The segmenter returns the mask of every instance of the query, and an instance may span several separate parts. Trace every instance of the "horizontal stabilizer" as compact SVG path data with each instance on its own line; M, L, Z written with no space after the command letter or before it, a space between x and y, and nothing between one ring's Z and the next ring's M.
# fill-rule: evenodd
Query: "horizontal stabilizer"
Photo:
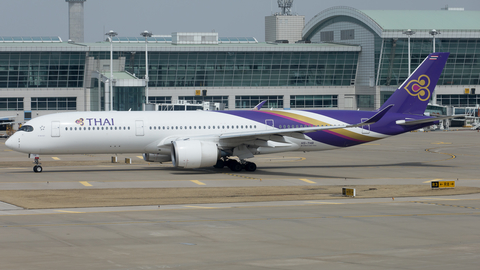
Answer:
M387 106L370 118L358 124L349 126L347 127L359 127L361 126L373 124L379 121L394 105L395 104L391 104Z
M414 125L428 123L433 123L440 120L456 118L463 117L467 116L465 115L455 115L453 116L447 116L428 118L424 119L412 120L407 119L403 120L398 120L397 119L396 124L401 125Z

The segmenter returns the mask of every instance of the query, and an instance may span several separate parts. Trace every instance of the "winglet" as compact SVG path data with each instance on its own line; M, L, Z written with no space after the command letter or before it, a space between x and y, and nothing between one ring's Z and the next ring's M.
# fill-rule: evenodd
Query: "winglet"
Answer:
M370 118L360 123L355 125L349 126L347 127L357 127L366 125L373 124L379 121L394 105L395 104L391 104L385 107L373 116Z
M263 100L265 101L262 101L253 108L252 110L260 110L265 103L267 102L267 100Z

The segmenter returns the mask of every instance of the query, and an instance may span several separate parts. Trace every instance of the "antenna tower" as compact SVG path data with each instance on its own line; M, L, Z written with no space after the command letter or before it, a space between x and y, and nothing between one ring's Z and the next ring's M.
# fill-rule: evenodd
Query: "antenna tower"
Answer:
M293 4L293 0L277 0L278 5L281 9L281 15L292 15L291 8Z

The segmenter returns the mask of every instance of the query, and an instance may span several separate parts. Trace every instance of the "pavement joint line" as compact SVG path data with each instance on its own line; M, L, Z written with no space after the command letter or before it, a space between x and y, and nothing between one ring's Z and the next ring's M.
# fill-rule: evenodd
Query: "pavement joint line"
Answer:
M307 201L304 203L319 204L326 204L324 205L329 204L333 204L337 205L344 204L344 203L327 202L319 202L311 201Z
M74 214L79 213L87 213L85 212L72 211L62 210L55 210L55 211L63 213L76 213Z
M480 213L446 213L424 214L395 214L373 215L363 215L341 216L327 216L295 217L289 217L271 218L267 217L263 218L245 218L217 219L211 219L201 220L197 219L189 220L171 220L165 221L161 220L151 221L136 221L114 222L110 222L88 223L88 225L100 225L109 224L113 225L134 224L146 224L167 223L165 222L174 223L183 223L216 222L252 221L277 220L295 220L318 219L322 219L329 218L327 219L338 218L344 219L357 218L372 218L395 217L412 217L435 216L465 216L480 215ZM74 223L70 224L62 223L56 224L40 224L18 225L7 225L3 227L43 227L66 226L74 226L85 225L87 224ZM53 214L74 214L72 210L67 213L50 213Z
M445 198L441 199L438 199L434 197L430 198L426 197L421 199L428 200L442 200L451 201L466 200L480 200L478 199L449 199Z
M184 207L192 208L203 209L220 209L217 207L209 207L199 206L185 205Z
M206 184L200 181L196 180L189 180L192 182L198 185L206 185Z
M466 206L458 205L443 204L439 203L425 202L420 201L416 201L413 203L425 204L441 206L451 207L464 208L469 209L480 210L480 208Z
M307 201L303 201L303 203L295 204L267 205L237 205L212 207L218 209L243 208L261 208L284 207L312 206L316 206L330 204L370 204L413 203L418 203L422 201L394 201L366 202L361 202L362 199L355 199L351 198L350 202L339 203ZM67 212L60 212L61 209L20 209L22 210L14 209L16 210L0 211L0 216L21 216L44 215L73 214L74 211ZM162 208L155 206L155 209L121 209L105 211L93 211L77 212L80 213L86 213L90 214L107 213L137 212L160 211L168 211L189 210L196 209L200 210L209 208L200 205L196 207L194 206L187 208ZM446 215L480 215L480 213L475 212L471 213L451 213L429 214L409 214L408 216ZM480 200L480 198L454 199L440 198L431 198L437 200ZM19 211L31 211L34 213L10 214ZM52 210L57 212L38 213L42 210ZM185 206L183 205L165 205L162 207L169 206ZM429 198L420 198L423 199L431 199ZM110 207L102 207L106 209ZM10 213L8 214L2 214L4 213ZM62 210L66 211L70 210Z

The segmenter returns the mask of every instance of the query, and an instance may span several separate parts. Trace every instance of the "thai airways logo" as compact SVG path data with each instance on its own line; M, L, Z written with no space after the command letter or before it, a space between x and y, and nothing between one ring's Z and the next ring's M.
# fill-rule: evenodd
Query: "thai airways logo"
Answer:
M84 126L84 119L82 118L80 118L76 120L75 123L81 125L79 126Z
M88 124L88 126L114 126L114 118L89 118L83 119L85 118L80 118L76 120L75 123L81 126L83 126L86 124Z
M430 84L430 78L426 75L420 75L417 80L413 80L409 81L407 85L403 88L412 96L416 96L421 101L428 101L431 95L430 91L428 88Z

